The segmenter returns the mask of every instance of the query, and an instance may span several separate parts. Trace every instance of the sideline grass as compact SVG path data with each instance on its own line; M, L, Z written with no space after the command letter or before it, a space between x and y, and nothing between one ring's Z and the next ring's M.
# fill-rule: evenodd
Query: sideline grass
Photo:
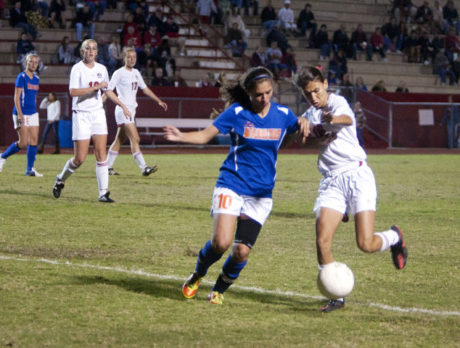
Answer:
M409 248L409 260L406 270L395 272L388 253L362 254L355 245L352 222L341 225L335 237L334 252L337 260L347 263L355 272L356 286L344 310L323 315L317 311L324 302L314 297L287 296L285 292L317 296L313 205L320 177L316 169L316 155L281 155L278 164L278 180L274 195L274 209L262 231L248 263L236 285L273 290L270 294L233 288L227 291L224 306L210 306L205 299L211 285L204 284L195 301L186 301L181 297L180 285L194 267L197 252L211 234L209 208L212 191L224 155L146 155L147 162L159 164L160 170L151 177L143 178L130 155L122 155L117 159L116 168L122 175L110 178L110 189L116 202L112 205L98 203L94 164L92 156L69 180L59 200L52 198L51 189L55 177L69 155L43 155L38 157L37 165L44 178L24 177L25 156L18 155L9 158L0 177L0 256L30 260L0 259L0 346L27 347L47 346L62 347L136 346L143 347L195 346L210 347L228 346L311 347L347 346L374 347L388 346L401 347L458 347L460 340L460 317L456 315L439 315L427 313L407 313L373 307L369 304L454 312L460 312L459 280L460 198L458 194L460 163L455 155L373 155L368 158L377 180L379 195L376 230L382 230L397 222L402 226ZM65 262L142 270L148 273L174 276L171 280L108 270L66 266ZM210 269L206 281L215 281L223 260ZM59 261L59 265L37 262L42 258Z

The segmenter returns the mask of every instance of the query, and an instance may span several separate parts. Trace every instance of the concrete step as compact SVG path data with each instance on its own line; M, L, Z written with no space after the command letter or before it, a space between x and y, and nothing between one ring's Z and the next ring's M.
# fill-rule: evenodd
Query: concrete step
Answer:
M49 64L45 64L47 65L47 69L40 74L40 78L45 77L59 77L64 76L67 80L67 84L70 75L70 71L72 67L72 65ZM16 76L22 69L20 65L11 63L13 64L1 64L0 67L3 76Z

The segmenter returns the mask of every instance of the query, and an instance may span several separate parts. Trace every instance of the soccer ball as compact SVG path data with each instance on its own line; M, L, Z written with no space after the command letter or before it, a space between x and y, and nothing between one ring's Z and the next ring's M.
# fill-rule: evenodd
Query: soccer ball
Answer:
M338 262L334 262L324 266L319 272L317 280L317 284L318 288L323 295L328 298L332 300L344 297L350 294L353 289L354 285L354 276L352 271L346 264Z

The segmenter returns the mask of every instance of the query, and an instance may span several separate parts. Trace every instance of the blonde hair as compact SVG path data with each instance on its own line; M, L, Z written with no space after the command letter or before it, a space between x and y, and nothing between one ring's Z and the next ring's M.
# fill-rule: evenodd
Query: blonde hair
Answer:
M80 51L81 58L84 58L84 53L88 45L88 44L92 42L96 44L97 47L97 42L93 39L87 39L85 40L84 40L81 46Z
M32 58L35 57L39 60L40 59L38 55L39 54L33 53L28 53L25 58L25 63L26 67L27 65Z
M122 51L122 55L123 59L126 58L127 54L127 53L131 51L136 52L136 51L134 47L126 46L125 46Z

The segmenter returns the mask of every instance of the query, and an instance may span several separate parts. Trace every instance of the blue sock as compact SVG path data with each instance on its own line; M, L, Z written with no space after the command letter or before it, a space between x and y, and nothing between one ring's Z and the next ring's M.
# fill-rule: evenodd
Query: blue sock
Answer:
M29 171L33 168L37 152L37 146L28 145L27 150L27 171Z
M195 271L201 277L205 276L207 272L209 267L214 263L218 261L222 256L222 254L219 254L215 252L211 245L211 241L209 240L200 251L198 257L196 266Z
M1 157L4 159L5 159L14 154L20 151L20 149L17 143L18 142L14 142L8 147L6 151L2 153Z
M222 271L219 276L212 290L217 292L224 293L238 277L240 273L247 263L247 261L241 262L237 262L233 260L232 255L229 255L223 266Z

